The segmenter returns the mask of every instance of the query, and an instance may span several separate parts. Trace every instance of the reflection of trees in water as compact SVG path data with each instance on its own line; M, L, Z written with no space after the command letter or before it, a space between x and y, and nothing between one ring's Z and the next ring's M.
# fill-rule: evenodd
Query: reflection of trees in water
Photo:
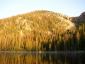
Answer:
M22 53L18 54L14 53L15 54L11 53L13 54L7 53L3 53L5 54L0 53L0 64L83 64L85 61L85 57L84 53L31 53L33 54L28 53L22 54L24 53L20 54Z
M61 56L63 58L60 58L56 55L58 54L52 54L46 53L48 54L43 54L42 59L43 63L45 63L45 61L48 61L48 64L52 63L53 64L63 64L64 62L64 58L65 57Z
M46 53L48 54L43 54L42 60L43 62L48 61L48 64L52 63L53 64L82 64L84 61L85 63L84 58L85 60L85 55L79 54L69 54L71 53L67 54L62 54L64 53L58 54L52 54Z

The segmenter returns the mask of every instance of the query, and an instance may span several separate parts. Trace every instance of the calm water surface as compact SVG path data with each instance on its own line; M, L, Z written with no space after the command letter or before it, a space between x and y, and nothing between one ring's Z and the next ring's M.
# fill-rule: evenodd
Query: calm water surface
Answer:
M69 53L71 52L67 53L62 53L64 52L58 53L53 52L51 53L28 53L30 52L22 53L23 52L19 53L21 52L17 53L4 52L0 52L0 64L85 64L85 53L84 52L80 53L75 53L73 52Z

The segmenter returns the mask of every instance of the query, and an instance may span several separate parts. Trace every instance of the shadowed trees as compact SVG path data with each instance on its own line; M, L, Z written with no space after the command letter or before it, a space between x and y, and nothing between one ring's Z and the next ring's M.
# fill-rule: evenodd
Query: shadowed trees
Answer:
M41 46L43 46L45 51L80 51L78 50L84 51L85 49L85 25L84 24L80 24L75 31L71 30L73 31L69 30L66 30L68 31L62 34L58 34L57 37L57 39L53 39L52 42L49 42L43 45ZM50 46L50 47L49 48L49 46Z

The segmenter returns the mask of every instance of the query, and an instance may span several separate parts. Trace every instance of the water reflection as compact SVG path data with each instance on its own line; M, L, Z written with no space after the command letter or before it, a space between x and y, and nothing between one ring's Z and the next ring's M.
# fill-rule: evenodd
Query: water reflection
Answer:
M0 53L0 64L84 64L85 62L85 57L84 53L8 53L2 52L4 53Z

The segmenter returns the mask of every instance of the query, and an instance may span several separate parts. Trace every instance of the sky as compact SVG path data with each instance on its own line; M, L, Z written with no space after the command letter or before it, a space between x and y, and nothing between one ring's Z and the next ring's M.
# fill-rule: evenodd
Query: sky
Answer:
M78 16L83 12L85 11L85 0L0 0L0 18L4 18L17 15L20 14L26 13L37 10L46 10L56 12L61 13L65 15L72 16Z

